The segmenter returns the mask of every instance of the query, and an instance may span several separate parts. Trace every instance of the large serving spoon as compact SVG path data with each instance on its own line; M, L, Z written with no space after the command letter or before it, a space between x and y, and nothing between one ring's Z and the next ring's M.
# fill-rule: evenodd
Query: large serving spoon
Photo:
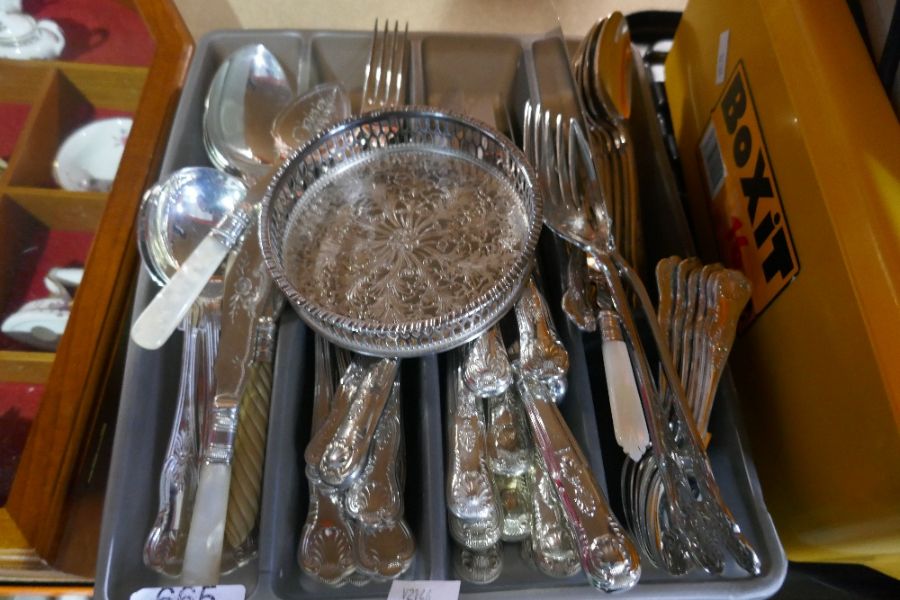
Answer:
M184 318L182 325L185 334L175 422L160 477L158 514L144 547L144 562L159 572L175 574L179 566L197 483L198 425L194 398L196 390L212 390L212 361L217 343L219 306L222 292L222 276L218 272L206 284L191 313ZM150 276L160 285L164 285L214 224L243 199L246 189L240 181L228 175L207 167L189 167L178 171L148 191L142 203L138 223L139 252ZM198 348L205 359L202 365L198 364Z
M211 162L225 171L239 176L250 185L268 173L278 157L271 131L275 117L291 100L294 90L277 59L261 44L240 48L220 66L210 87L204 114L204 140ZM157 349L166 341L222 262L250 222L258 199L248 198L223 215L170 278L163 288L144 310L132 327L131 337L139 345L148 349Z
M218 69L210 86L206 100L203 122L204 143L210 160L217 168L245 179L258 179L266 175L280 157L271 130L277 116L294 98L294 89L277 58L262 44L243 46L229 56Z
M594 73L593 85L610 121L608 129L610 137L614 139L621 155L621 164L623 178L620 202L628 212L624 234L625 249L635 268L641 269L640 217L635 156L628 123L631 115L632 101L632 41L627 21L623 14L616 10L602 24L593 62Z

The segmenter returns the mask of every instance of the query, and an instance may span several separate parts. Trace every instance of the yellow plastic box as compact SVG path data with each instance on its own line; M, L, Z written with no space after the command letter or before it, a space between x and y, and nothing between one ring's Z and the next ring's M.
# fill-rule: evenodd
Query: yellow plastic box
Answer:
M900 242L900 126L843 0L689 0L666 64L666 87L689 197L688 211L701 257L742 268L755 284L752 306L731 361L766 499L791 560L864 563L896 577L900 576Z

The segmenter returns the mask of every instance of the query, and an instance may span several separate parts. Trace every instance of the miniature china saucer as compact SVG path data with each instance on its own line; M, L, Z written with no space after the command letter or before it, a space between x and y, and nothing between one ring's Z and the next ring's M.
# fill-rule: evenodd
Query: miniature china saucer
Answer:
M0 12L0 58L4 58L24 60L33 59L52 59L60 56L65 45L65 39L63 33L58 24L51 20L36 20L31 16L23 13L11 12Z
M3 321L0 332L20 342L40 350L54 351L65 329L70 311L74 289L80 285L84 271L82 267L55 267L50 269L44 279L44 285L51 296L27 302Z
M31 301L25 304L17 311L5 319L2 325L2 333L20 342L40 350L54 351L65 329L70 311L71 300L65 298L51 297Z
M78 129L65 140L58 151L53 164L53 178L61 188L73 191L90 191L105 192L111 188L132 124L132 119L122 117L98 120Z

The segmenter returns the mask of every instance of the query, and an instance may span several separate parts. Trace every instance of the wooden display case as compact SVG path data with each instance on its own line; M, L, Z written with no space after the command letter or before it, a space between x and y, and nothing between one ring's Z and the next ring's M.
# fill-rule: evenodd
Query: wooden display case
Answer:
M18 107L25 118L0 181L0 307L7 306L29 275L29 253L41 250L48 240L63 240L70 254L85 265L84 277L75 297L66 329L55 353L6 346L0 349L0 382L12 389L20 385L41 396L33 422L17 433L27 438L5 495L0 493L0 581L90 581L93 575L103 496L103 471L116 411L132 289L138 265L134 224L143 191L154 181L194 43L170 0L123 0L109 5L116 10L136 10L153 42L152 57L145 66L125 66L69 61L0 61L0 104ZM61 142L78 127L99 116L130 114L134 121L113 186L108 193L66 191L54 186L51 173L54 156ZM8 440L15 434L11 426L0 433Z

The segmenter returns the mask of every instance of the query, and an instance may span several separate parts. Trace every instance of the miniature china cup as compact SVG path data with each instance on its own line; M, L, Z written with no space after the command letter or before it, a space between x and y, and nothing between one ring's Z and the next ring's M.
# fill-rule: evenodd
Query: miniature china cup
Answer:
M21 13L0 11L0 58L4 58L24 60L33 59L52 59L60 56L65 46L65 39L62 31L58 24L51 20L36 20L29 15Z
M94 121L80 128L68 137L60 147L54 160L52 173L55 181L61 188L73 191L86 191L105 192L110 189L116 174L132 124L132 119L125 117L116 117Z

